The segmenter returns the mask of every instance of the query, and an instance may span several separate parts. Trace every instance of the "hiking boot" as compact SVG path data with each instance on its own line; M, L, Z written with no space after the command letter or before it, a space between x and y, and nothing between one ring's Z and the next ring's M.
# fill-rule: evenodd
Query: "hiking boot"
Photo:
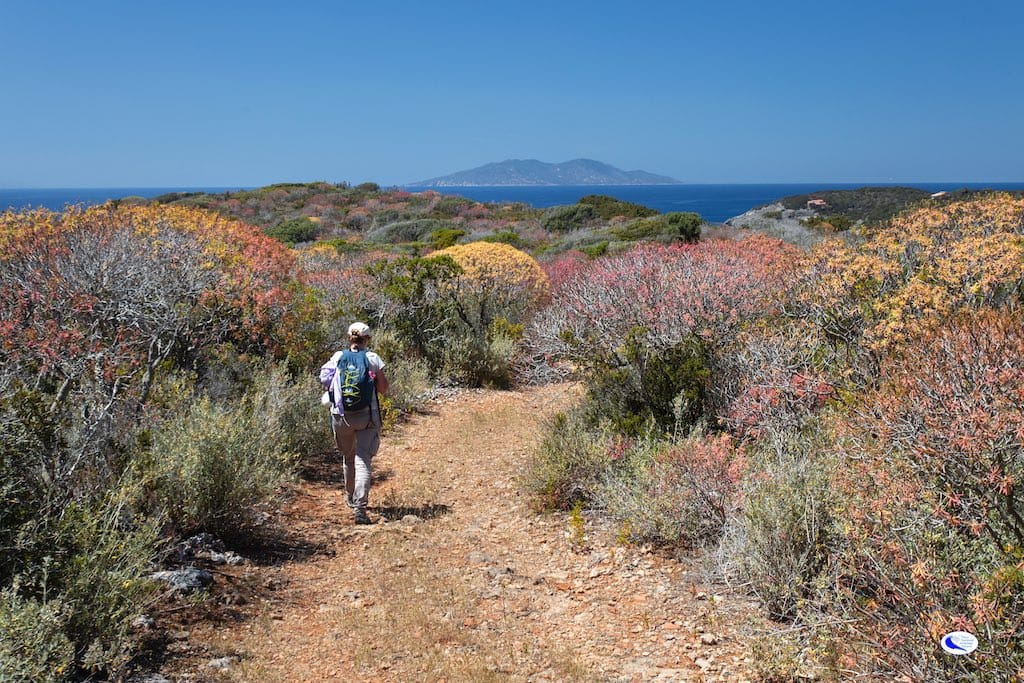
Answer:
M354 515L355 524L360 525L365 525L372 524L371 520L364 509L356 509Z

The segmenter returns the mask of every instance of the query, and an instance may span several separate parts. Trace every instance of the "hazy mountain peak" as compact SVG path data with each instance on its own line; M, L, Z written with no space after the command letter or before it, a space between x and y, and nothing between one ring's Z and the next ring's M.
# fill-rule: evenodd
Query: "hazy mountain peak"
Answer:
M579 158L558 163L548 163L533 159L509 159L499 162L494 162L475 168L409 184L414 187L445 187L525 185L620 185L679 184L677 180L669 177L650 173L642 170L625 171L599 161Z

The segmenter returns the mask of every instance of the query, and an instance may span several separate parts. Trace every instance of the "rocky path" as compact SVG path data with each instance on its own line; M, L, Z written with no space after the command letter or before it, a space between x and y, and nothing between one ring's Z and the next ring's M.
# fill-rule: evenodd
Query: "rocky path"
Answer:
M258 587L254 593L186 628L180 680L254 681L739 681L752 679L739 633L753 615L750 604L701 585L688 564L637 547L617 544L613 533L591 520L573 526L569 516L533 513L517 481L538 441L544 419L569 403L572 389L566 385L512 392L466 391L442 400L385 439L376 461L370 513L376 525L354 527L331 464L311 464L280 514L285 525L312 549L293 560L244 566L222 576L221 583ZM222 592L221 602L232 603L231 590Z

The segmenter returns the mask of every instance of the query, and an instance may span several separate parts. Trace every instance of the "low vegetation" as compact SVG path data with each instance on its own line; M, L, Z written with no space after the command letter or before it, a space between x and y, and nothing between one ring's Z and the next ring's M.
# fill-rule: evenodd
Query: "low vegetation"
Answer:
M596 196L544 211L424 193L313 183L277 185L241 193L175 195L144 205L125 202L59 214L36 211L0 215L0 581L0 678L54 680L122 675L133 653L132 621L152 599L151 573L169 543L200 530L228 539L247 533L255 503L271 501L301 455L328 442L314 374L355 318L371 323L393 387L383 411L388 422L415 408L437 384L499 387L574 378L584 387L577 406L552 420L525 480L539 509L605 514L627 539L715 556L719 572L755 595L771 617L788 623L785 640L766 636L758 655L766 679L806 676L926 680L1013 680L1024 666L1018 644L1024 635L1024 530L1018 485L1024 478L1022 434L1024 199L996 194L925 203L866 226L857 242L827 241L808 252L763 235L703 240L696 214L646 215L644 208ZM934 644L950 629L975 632L982 643L973 657L950 660ZM842 219L868 220L890 200L862 193L854 215L834 204L824 221L841 231Z
M649 259L651 246L594 261L560 259L551 305L537 316L532 332L549 356L574 364L587 389L582 405L553 422L527 482L542 508L570 509L579 504L606 512L630 536L680 549L707 548L719 559L719 571L756 594L770 617L788 622L788 638L766 632L757 653L765 679L786 680L802 677L928 680L1014 680L1020 676L1024 575L1024 531L1018 486L1024 475L1024 416L1021 409L1024 276L1024 200L1008 195L986 195L965 200L927 203L865 231L862 243L828 242L806 254L794 254L775 243L706 243ZM979 635L980 649L970 658L950 658L936 645L943 634L960 629ZM701 273L713 273L713 286L701 289ZM685 277L667 275L683 265Z

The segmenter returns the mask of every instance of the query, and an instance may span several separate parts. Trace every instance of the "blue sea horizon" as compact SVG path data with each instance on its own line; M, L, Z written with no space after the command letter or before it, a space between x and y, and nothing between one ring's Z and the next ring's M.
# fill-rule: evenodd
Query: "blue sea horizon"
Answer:
M443 194L460 196L482 202L516 202L539 208L570 204L589 194L606 195L643 205L661 212L685 211L699 213L707 222L720 223L756 207L771 203L783 197L819 191L891 186L912 187L934 192L968 189L977 190L986 189L1024 191L1024 183L1000 183L915 182L909 183L790 183L734 184L611 185L561 186L479 186L430 188L407 186L393 186L416 193L433 189ZM149 199L169 192L195 192L222 193L253 188L234 186L221 187L87 188L56 188L0 189L0 211L8 209L44 208L59 212L69 205L96 205L114 199L137 196Z

